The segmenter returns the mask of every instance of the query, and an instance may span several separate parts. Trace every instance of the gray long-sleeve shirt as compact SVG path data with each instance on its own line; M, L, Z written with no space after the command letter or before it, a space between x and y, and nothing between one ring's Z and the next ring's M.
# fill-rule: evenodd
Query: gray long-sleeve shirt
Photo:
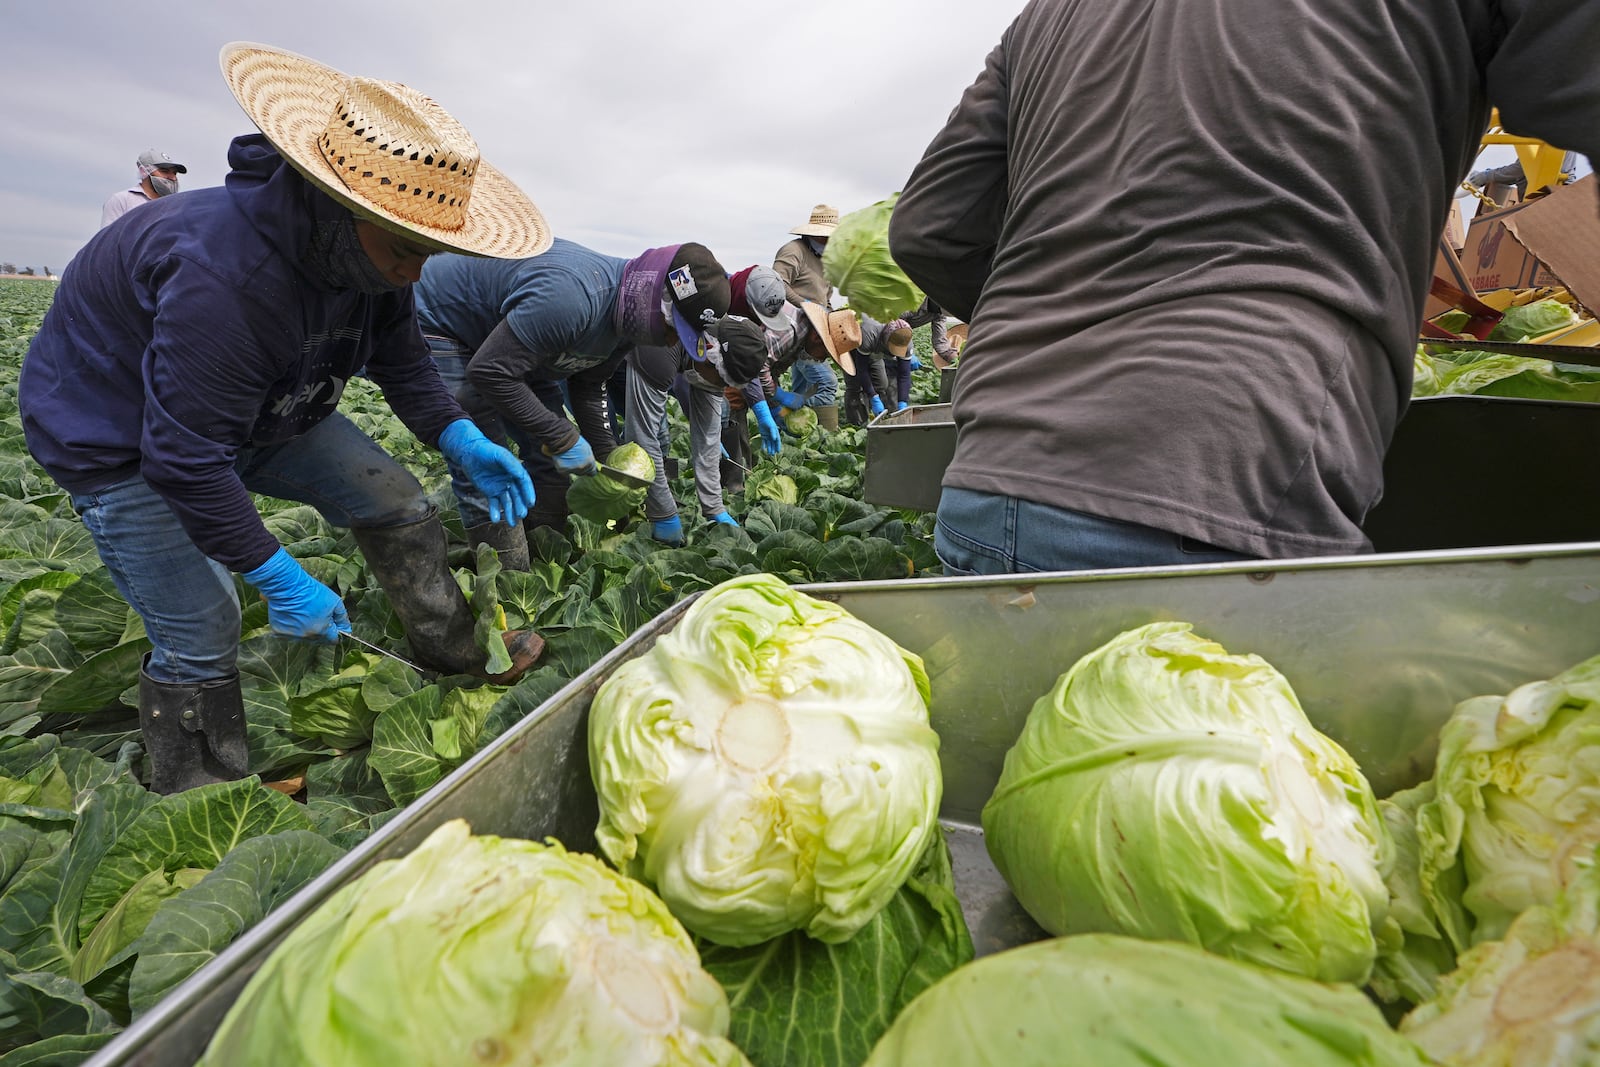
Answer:
M1381 459L1409 396L1412 354L1435 251L1452 193L1475 156L1492 102L1509 128L1596 157L1600 132L1600 4L1553 0L1377 0L1359 5L1300 0L1033 0L1017 18L908 179L890 225L893 256L933 300L973 326L954 402L959 444L944 482L1169 530L1244 553L1291 556L1366 549L1360 524L1381 493Z

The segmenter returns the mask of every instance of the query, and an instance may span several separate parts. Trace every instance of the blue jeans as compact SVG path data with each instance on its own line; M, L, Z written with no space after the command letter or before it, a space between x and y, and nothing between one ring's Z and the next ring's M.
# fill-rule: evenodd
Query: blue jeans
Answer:
M807 385L815 386L815 391L806 401L807 407L832 406L837 405L837 378L831 366L825 363L800 358L794 364L791 371L791 390L797 393L805 393Z
M91 492L73 495L72 503L89 531L117 589L143 621L153 649L146 672L157 682L196 683L228 677L236 671L240 624L240 606L232 573L203 554L190 540L167 503L139 477ZM425 517L431 508L417 479L342 414L335 413L295 440L264 448L241 450L234 466L246 487L254 492L310 504L333 526L381 527L407 524Z
M1174 533L996 494L949 487L942 489L935 530L935 549L948 575L998 574L1175 565L1237 561L1255 557L1205 544Z

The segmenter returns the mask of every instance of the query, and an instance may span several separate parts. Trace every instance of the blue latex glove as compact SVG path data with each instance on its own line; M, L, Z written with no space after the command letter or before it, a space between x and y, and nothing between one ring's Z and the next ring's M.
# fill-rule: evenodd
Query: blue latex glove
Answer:
M346 609L340 597L325 585L311 577L296 560L281 546L266 562L242 575L246 581L258 589L267 603L270 627L274 632L292 637L310 639L331 643L336 641L340 632L350 632L351 628Z
M554 463L558 470L566 474L593 474L596 470L595 458L591 446L580 436L575 444L566 451L553 454Z
M909 357L910 367L913 372L921 369L922 365L920 361L914 353Z
M764 451L769 455L777 455L781 448L781 440L778 426L767 402L763 400L752 405L751 409L756 417Z
M896 405L896 411L904 410L908 408L908 403L904 401L899 401Z
M676 515L668 519L653 521L651 525L652 531L652 538L670 545L682 545L686 542L681 518Z
M714 523L727 525L738 528L740 525L727 511L722 511L713 516L711 520Z
M775 392L775 398L781 408L791 411L797 410L804 406L805 399L802 395L779 388Z
M885 410L885 406L881 398L875 395L870 400L870 408L872 416L877 416L883 414Z
M475 487L486 496L490 522L503 522L510 527L519 524L534 503L535 493L531 480L519 459L507 449L493 443L468 419L459 419L447 425L439 440L439 449L445 457L463 468Z

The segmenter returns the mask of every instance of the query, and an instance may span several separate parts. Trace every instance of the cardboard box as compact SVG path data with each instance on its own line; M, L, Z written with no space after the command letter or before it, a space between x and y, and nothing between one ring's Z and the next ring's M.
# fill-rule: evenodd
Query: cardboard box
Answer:
M1450 244L1448 231L1440 239L1434 267L1434 277L1470 296L1477 294L1459 257L1457 249ZM1424 320L1431 320L1449 310L1451 306L1431 293L1425 299L1423 314Z
M1466 225L1463 199L1458 198L1452 201L1451 207L1447 217L1443 237L1443 242L1458 254L1465 242Z
M1600 314L1600 188L1593 174L1576 183L1560 187L1547 195L1477 217L1469 227L1460 258L1468 282L1476 292L1564 285L1577 301L1593 313Z

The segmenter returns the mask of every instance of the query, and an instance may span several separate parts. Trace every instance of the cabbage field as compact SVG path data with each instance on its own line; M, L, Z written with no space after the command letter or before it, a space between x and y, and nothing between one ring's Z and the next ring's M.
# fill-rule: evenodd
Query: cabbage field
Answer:
M510 627L534 626L550 642L542 665L513 687L461 687L429 680L371 654L284 640L267 631L265 605L243 582L244 630L240 660L254 780L160 798L141 786L136 701L138 666L149 645L139 620L119 597L65 495L29 458L21 435L16 400L16 370L55 290L52 281L0 280L0 804L0 1003L0 1062L69 1062L98 1047L304 883L667 606L736 575L766 571L787 581L881 579L937 573L929 515L874 507L860 501L864 430L848 429L787 440L780 456L763 458L729 506L744 526L689 527L687 546L671 549L649 539L643 522L619 531L574 517L565 534L544 530L532 539L529 572L501 572L477 595L496 599ZM263 498L258 502L269 527L309 572L345 596L355 633L385 648L405 649L403 633L347 533L330 528L312 508ZM342 408L421 478L446 515L460 577L470 589L472 559L455 516L443 462L392 417L369 382L356 380ZM936 372L923 370L915 386L918 400L937 394ZM691 466L685 458L674 495L693 501ZM686 457L684 426L674 425L674 454Z
M1382 707L1428 736L1393 793L1305 714L1291 678L1248 649L1226 649L1186 620L1146 617L1070 663L1039 650L1054 685L982 706L1003 676L988 671L960 714L991 723L1032 704L982 805L982 848L1032 926L970 930L956 888L957 859L938 818L964 754L931 709L950 670L795 584L936 575L930 516L862 503L863 430L802 428L728 500L742 527L698 526L677 549L648 539L631 490L531 538L529 571L510 572L467 548L439 456L414 440L364 379L350 384L343 409L416 473L446 516L457 576L479 612L544 634L549 647L538 668L510 687L420 674L384 656L278 638L247 584L240 658L252 777L163 797L145 789L135 701L145 633L114 588L62 492L28 458L19 429L15 373L53 293L50 282L0 282L0 1030L0 1065L81 1063L328 867L662 611L697 593L671 629L595 685L582 720L598 816L592 857L559 842L495 837L449 820L405 856L372 863L294 927L242 990L201 1063L206 1067L499 1063L871 1067L980 1065L1489 1067L1600 1064L1600 655L1516 688L1442 708ZM311 573L343 594L356 634L382 648L404 649L406 638L351 538L306 507L260 498L266 524ZM1488 364L1475 352L1417 365L1429 391L1592 389L1581 368ZM678 500L694 499L682 420L672 424ZM936 372L919 372L913 399L933 400ZM974 931L989 949L1039 939L975 961ZM1006 607L1032 609L1031 589Z

